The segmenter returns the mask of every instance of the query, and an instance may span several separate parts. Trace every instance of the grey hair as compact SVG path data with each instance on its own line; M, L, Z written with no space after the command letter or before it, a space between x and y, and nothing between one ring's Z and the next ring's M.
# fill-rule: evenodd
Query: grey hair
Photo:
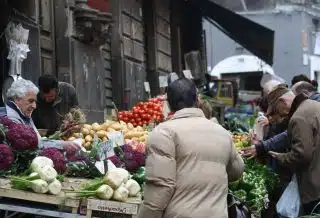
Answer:
M7 93L7 97L8 99L21 98L25 96L28 92L31 92L37 94L39 93L39 90L34 83L29 80L27 80L20 78L22 79L18 79L12 83L10 88L8 89Z

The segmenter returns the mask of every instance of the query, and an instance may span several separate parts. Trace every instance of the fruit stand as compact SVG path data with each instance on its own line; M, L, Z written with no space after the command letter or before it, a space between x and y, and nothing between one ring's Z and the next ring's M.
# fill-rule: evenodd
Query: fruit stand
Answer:
M78 110L71 111L66 117L61 129L51 136L42 138L43 142L51 142L55 140L72 141L81 145L81 150L77 151L72 149L62 150L57 147L46 147L39 150L35 135L31 130L24 126L13 124L8 120L0 119L0 126L3 142L0 146L2 162L0 160L0 173L3 178L0 182L0 197L13 203L0 202L0 210L20 212L56 217L124 217L129 218L137 215L142 199L143 188L145 180L145 146L149 133L156 124L163 121L166 116L162 113L163 97L159 97L154 99L150 99L146 102L140 102L129 111L123 111L117 112L114 120L106 120L101 123L86 123L83 113ZM264 166L259 164L253 160L245 160L246 166L244 175L240 180L229 185L230 194L236 197L240 202L247 204L257 217L268 205L268 192L275 187L277 182L276 177ZM251 139L247 130L237 122L233 122L224 124L233 134L233 140L235 147L240 150L251 145ZM24 205L17 206L16 200L24 200Z

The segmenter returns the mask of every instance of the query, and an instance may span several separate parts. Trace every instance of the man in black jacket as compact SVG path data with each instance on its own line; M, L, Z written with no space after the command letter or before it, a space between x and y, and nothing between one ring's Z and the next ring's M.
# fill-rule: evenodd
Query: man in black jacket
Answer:
M59 82L54 76L50 75L44 75L39 77L38 83L40 91L38 95L38 99L37 106L36 110L33 112L32 116L36 126L39 129L48 129L48 135L53 133L59 129L62 123L64 116L73 108L78 107L78 100L75 88L71 84L64 82Z

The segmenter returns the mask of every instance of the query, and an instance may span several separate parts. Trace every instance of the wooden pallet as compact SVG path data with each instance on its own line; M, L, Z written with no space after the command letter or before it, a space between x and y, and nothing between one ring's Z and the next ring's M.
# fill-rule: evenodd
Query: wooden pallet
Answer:
M66 207L71 208L72 212L72 213L76 214L80 205L80 200L78 199L65 198L64 193L63 191L59 196L50 195L46 194L41 194L25 191L14 189L12 189L10 184L10 180L6 179L0 179L0 198L8 198L21 200L33 202L37 202L47 204ZM67 189L70 189L71 185L67 186L66 185ZM67 180L64 184L68 184ZM74 185L77 185L77 183L74 183Z

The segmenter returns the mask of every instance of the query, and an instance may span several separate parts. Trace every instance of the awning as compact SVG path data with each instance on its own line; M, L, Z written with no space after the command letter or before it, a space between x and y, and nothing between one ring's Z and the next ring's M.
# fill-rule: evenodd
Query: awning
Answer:
M192 4L196 7L200 7L203 17L213 24L227 35L232 39L238 43L271 66L273 65L274 36L274 31L269 29L225 8L213 2L213 0L191 0Z

